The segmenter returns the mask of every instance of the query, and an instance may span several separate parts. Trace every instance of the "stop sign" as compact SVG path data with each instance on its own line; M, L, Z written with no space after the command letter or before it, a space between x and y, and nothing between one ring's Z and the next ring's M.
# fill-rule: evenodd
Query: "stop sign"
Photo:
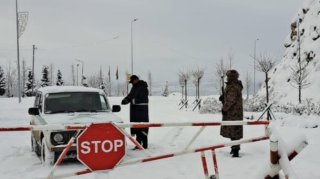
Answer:
M104 123L100 124L92 124L87 128L78 136L77 141L77 150L78 160L88 167L92 171L113 169L122 159L125 155L125 136L111 123Z

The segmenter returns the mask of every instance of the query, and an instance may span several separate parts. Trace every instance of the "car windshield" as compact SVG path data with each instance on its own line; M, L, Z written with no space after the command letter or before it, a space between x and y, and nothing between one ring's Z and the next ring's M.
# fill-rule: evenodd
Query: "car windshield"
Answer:
M109 106L104 96L96 92L66 92L62 93L51 93L46 95L45 102L45 107L44 112L48 114L59 113L81 112L104 112L109 111Z

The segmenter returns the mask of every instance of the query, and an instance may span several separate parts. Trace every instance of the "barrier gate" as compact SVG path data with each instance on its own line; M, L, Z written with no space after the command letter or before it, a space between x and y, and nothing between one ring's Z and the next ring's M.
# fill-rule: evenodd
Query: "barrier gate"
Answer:
M92 123L85 125L49 125L37 126L7 127L0 127L0 132L18 131L55 130L77 130L76 134L70 140L47 176L42 178L49 179L53 179L64 178L91 173L97 171L109 171L121 167L163 159L194 153L200 153L204 175L206 179L213 178L219 179L218 163L216 157L215 149L236 145L266 140L270 139L270 163L267 174L264 179L275 179L279 178L279 171L282 169L286 179L298 179L289 162L299 154L307 145L307 140L301 140L299 145L292 149L290 153L286 153L284 142L277 132L274 126L269 125L269 121L263 120L260 121L233 121L211 122L206 122L188 123L189 122L176 123ZM193 137L184 149L178 152L153 156L148 153L129 133L125 131L125 128L137 128L160 127L176 127L178 126L199 126L201 127ZM200 148L193 149L189 149L189 147L207 126L220 126L223 125L265 125L265 135L260 137L238 140ZM54 173L61 162L76 139L77 139L77 147L78 159L88 168L81 171L56 175ZM142 159L132 159L128 161L121 161L125 154L125 136L147 156ZM206 151L212 151L212 158L214 166L214 175L209 176L206 160L204 153ZM109 135L99 135L107 132ZM83 132L79 135L81 129Z

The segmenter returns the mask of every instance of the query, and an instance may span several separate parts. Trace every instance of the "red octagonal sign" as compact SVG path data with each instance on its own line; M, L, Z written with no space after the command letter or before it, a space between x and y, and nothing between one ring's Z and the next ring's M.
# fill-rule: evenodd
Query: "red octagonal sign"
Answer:
M109 170L114 168L122 159L125 155L125 136L111 123L103 123L101 124L92 124L86 129L81 133L77 139L77 151L78 159L92 171L103 170Z

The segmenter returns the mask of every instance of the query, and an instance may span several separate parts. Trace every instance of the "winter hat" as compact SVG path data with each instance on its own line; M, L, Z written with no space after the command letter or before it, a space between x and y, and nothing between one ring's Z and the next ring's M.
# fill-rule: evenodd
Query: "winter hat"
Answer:
M130 78L129 84L130 83L134 83L132 82L136 79L140 80L139 79L136 75L132 75Z
M228 70L226 73L227 77L231 80L235 80L239 78L239 73L235 70Z

